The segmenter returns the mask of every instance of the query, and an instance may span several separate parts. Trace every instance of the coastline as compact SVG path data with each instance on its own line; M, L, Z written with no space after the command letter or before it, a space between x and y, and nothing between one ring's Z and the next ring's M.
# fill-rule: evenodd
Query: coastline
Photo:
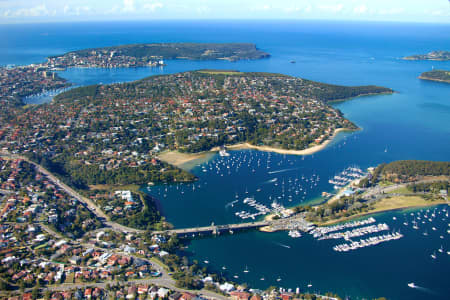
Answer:
M158 159L162 161L181 168L187 164L197 160L204 160L209 158L212 154L210 151L201 152L197 153L183 153L175 150L173 151L165 151L161 153L157 156Z
M347 128L339 128L334 130L333 135L320 144L301 150L290 150L265 146L256 146L249 143L248 142L225 146L229 150L233 150L252 149L260 151L271 152L282 154L297 155L311 155L326 148L336 137L341 132L350 132L355 130ZM193 153L183 153L175 150L171 151L166 151L159 154L157 158L160 160L178 167L182 167L194 161L207 159L216 152L220 151L220 147L214 147L208 151Z
M347 128L339 128L334 131L332 136L320 144L301 150L291 150L278 148L267 146L256 146L249 143L242 143L226 146L226 148L230 150L251 149L268 152L273 152L281 154L298 155L310 155L322 150L330 143L332 142L337 135L341 132L350 131L355 131ZM210 150L213 151L219 151L220 149L219 147L215 147Z
M322 222L312 222L317 226L328 226L350 221L356 219L365 217L376 214L381 214L393 211L401 210L406 209L410 209L437 206L446 204L450 206L450 203L443 199L441 200L429 201L424 199L417 196L406 196L410 199L403 199L404 202L409 202L413 197L413 203L395 203L390 206L384 206L376 208L370 211L365 212L342 218L329 220ZM280 230L275 230L270 226L264 226L258 229L260 230L258 231L270 233L275 232ZM269 215L265 216L264 220L269 221L273 220L274 214ZM401 197L391 197L394 198L402 198Z
M339 218L339 219L330 220L323 222L319 222L315 224L318 226L327 226L336 224L367 216L369 215L385 213L391 211L406 209L420 208L441 205L446 205L444 204L450 205L447 201L443 200L431 201L424 200L419 202L414 203L406 204L393 205L392 207L386 207L376 208L370 211L353 215L348 217ZM414 197L419 198L416 196L407 196L410 197ZM393 197L389 199L393 199Z
M434 78L432 78L424 76L419 76L418 79L430 81L445 83L450 83L450 80L445 80Z

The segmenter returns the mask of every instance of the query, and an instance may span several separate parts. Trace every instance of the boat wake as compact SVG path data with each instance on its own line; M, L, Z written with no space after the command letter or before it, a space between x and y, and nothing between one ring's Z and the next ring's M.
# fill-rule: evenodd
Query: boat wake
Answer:
M290 249L291 247L291 246L279 243L275 243L276 245L286 248Z
M271 179L267 181L263 182L263 184L267 184L276 182L278 179L276 178L272 178L274 179Z
M238 200L237 200L230 202L225 205L225 207L226 209L234 206L234 204L238 202Z
M290 171L297 170L300 168L288 168L290 169L286 169L271 171L269 171L268 174L273 174L286 172Z
M415 285L414 287L411 288L424 292L425 293L427 293L433 295L438 295L438 293L430 289L423 287Z

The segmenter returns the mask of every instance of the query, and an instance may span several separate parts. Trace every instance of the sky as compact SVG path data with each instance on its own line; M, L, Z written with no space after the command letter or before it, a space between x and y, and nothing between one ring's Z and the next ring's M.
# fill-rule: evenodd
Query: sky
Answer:
M378 21L450 23L450 0L93 0L0 0L0 23L67 22L81 21L138 20L191 19L195 20L208 19L314 19L357 21L357 20Z

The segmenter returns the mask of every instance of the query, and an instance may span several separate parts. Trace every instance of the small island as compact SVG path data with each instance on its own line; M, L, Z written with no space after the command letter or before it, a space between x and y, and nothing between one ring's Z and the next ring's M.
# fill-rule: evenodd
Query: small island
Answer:
M425 72L421 74L418 78L423 80L427 80L441 82L450 83L450 71L442 70L434 70L426 72Z
M127 67L160 66L165 64L163 59L170 60L176 59L199 60L223 60L234 61L248 59L260 59L269 57L271 55L258 49L255 44L247 43L153 43L149 44L135 44L96 48L86 49L74 51L61 55L49 57L46 65L52 69L64 69L70 67L106 68Z
M450 51L433 51L427 54L415 55L403 57L404 60L427 60L442 61L446 61L450 60Z

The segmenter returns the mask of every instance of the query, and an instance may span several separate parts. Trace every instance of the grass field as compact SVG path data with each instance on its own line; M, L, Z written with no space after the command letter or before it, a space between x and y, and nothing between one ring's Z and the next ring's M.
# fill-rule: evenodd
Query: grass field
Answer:
M413 192L409 190L405 187L401 187L399 188L398 188L394 190L387 192L387 194L396 194L394 193L401 194L408 194L413 193Z
M90 185L89 188L91 190L105 190L109 191L124 190L129 190L135 192L137 192L139 189L139 185L132 184L126 185L114 185L100 184L98 185Z
M210 74L215 74L230 75L234 75L241 74L241 72L233 70L200 70L199 73Z

